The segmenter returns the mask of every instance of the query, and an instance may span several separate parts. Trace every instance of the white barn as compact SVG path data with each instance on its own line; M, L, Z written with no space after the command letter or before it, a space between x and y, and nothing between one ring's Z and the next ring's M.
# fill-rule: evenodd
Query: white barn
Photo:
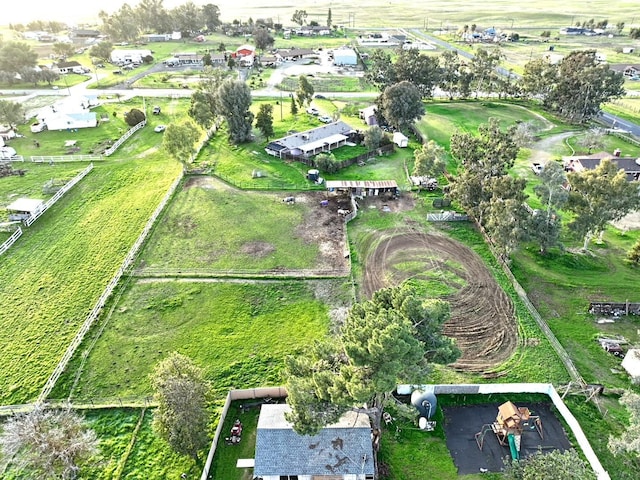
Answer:
M358 65L358 59L355 50L348 48L344 47L342 48L334 49L333 53L334 57L333 63L336 65Z
M152 56L151 51L146 49L136 50L132 50L116 49L112 51L110 59L112 63L116 64L121 63L127 64L128 63L143 63L143 58L147 56Z

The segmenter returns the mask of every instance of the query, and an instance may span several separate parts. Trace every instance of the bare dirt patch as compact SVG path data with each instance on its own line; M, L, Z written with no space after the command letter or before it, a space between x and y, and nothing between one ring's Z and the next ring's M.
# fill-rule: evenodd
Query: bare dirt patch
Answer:
M275 246L267 242L253 241L244 244L240 249L241 253L255 257L260 258L266 256L275 251Z
M444 327L445 334L456 339L463 355L451 366L461 370L486 374L511 356L517 345L517 329L513 303L498 284L480 257L465 245L441 235L405 232L398 232L381 240L373 252L366 258L363 285L363 292L368 298L378 289L399 284L408 278L430 279L437 278L455 292L445 298L451 303L451 317Z
M304 193L296 193L294 197L296 202L309 205L303 220L296 230L294 234L307 243L318 244L322 255L321 265L318 270L331 270L348 272L350 267L347 255L348 249L346 244L345 223L344 217L337 213L339 209L352 209L348 198L329 195L325 192L306 192Z

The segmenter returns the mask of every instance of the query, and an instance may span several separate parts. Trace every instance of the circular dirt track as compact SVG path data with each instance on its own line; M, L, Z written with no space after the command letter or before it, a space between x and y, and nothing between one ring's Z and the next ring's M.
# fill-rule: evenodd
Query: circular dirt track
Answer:
M445 297L451 304L451 317L444 327L445 334L456 339L463 355L452 365L455 369L479 373L487 373L510 357L517 345L517 329L512 302L495 280L479 256L463 244L441 235L418 233L398 233L391 236L383 238L373 252L366 258L363 285L363 293L369 298L378 289L399 284L406 279L413 278L444 284L452 293Z

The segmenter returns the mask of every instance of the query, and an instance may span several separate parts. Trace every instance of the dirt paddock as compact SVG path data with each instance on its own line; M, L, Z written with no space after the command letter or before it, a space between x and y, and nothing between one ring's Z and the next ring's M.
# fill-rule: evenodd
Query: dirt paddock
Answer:
M487 374L492 369L509 358L517 346L517 329L513 304L478 255L463 244L441 235L399 231L386 237L382 237L374 251L366 258L362 292L369 298L378 289L399 284L406 279L436 280L450 288L452 293L445 298L451 302L451 317L444 327L445 334L456 339L462 354L453 367L461 370Z

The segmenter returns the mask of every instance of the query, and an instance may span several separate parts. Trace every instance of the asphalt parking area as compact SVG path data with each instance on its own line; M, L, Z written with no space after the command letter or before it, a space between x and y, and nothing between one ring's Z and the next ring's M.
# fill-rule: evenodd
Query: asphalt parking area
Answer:
M442 407L444 415L444 427L447 446L460 475L478 473L485 469L492 472L500 472L504 467L504 458L510 458L510 451L508 446L501 446L495 434L490 429L484 437L483 447L481 451L476 443L475 434L481 431L484 425L493 423L496 419L500 403L446 407ZM538 415L542 423L543 438L541 438L534 427L525 428L522 434L520 456L524 458L535 453L540 449L544 454L554 450L564 451L570 449L571 445L560 421L552 409L552 405L544 403L516 403L520 407L528 407L532 415Z

